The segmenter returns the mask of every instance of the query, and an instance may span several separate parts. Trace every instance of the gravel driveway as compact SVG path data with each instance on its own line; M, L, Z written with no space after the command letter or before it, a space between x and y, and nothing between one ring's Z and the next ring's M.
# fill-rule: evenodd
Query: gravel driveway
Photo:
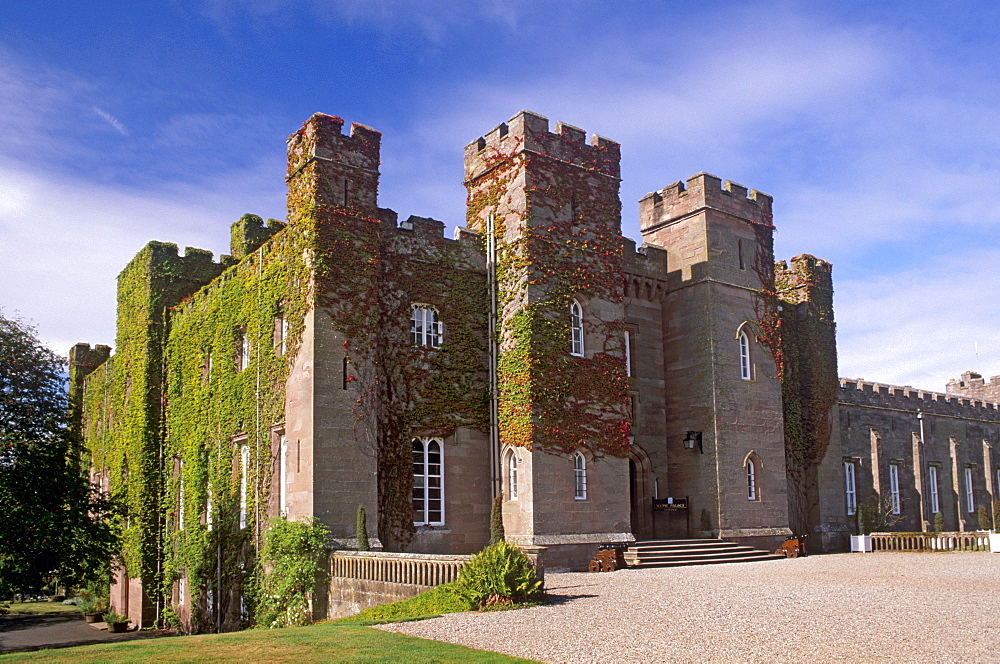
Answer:
M1000 662L1000 555L984 553L877 553L812 556L799 559L662 569L626 570L603 574L567 573L546 575L546 587L552 604L523 610L474 614L453 614L426 621L382 626L388 630L551 662Z

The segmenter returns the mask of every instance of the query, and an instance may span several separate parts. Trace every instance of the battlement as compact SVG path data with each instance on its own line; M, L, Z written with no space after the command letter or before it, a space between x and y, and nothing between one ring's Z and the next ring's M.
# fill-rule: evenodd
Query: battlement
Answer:
M625 274L657 279L665 279L668 269L668 251L656 246L647 244L637 248L635 240L622 236L623 256L622 268Z
M77 343L69 350L69 366L71 374L78 376L80 380L85 377L109 358L111 353L111 347L99 344L91 348L90 344L84 343Z
M499 125L482 137L469 143L465 148L465 181L469 182L481 176L495 167L499 158L525 153L541 155L614 178L620 178L620 145L616 142L595 134L587 144L585 130L558 121L554 132L549 132L549 120L545 117L529 111L521 111L506 122Z
M791 265L782 260L775 263L775 284L780 296L783 301L796 304L810 300L824 311L829 309L832 315L832 294L833 290L832 273L832 264L808 254L802 254L791 258Z
M658 191L647 194L639 202L641 232L647 233L705 208L711 208L750 222L771 224L773 197L756 190L748 190L745 186L702 172L687 179L687 184L677 181Z
M268 219L266 224L260 216L252 214L244 214L239 220L231 225L230 252L235 260L240 260L257 249L275 234L286 226L283 222L273 219Z
M946 393L972 398L1000 402L1000 376L992 376L989 381L985 380L982 375L976 372L966 371L962 375L960 380L949 380L946 386Z
M287 142L287 172L286 181L289 187L289 221L294 223L298 216L313 203L371 209L377 207L381 133L367 126L353 123L349 137L342 133L343 119L317 112L305 122L300 130L290 136Z
M867 407L878 407L915 412L920 411L931 414L963 418L984 419L991 421L1000 422L1000 404L992 402L929 391L859 380L841 378L839 401L846 404Z
M315 113L305 122L301 128L287 139L288 159L288 178L310 161L315 159L333 161L352 167L377 172L380 159L381 133L367 126L352 122L350 134L345 136L342 131L344 122L342 118L321 113Z

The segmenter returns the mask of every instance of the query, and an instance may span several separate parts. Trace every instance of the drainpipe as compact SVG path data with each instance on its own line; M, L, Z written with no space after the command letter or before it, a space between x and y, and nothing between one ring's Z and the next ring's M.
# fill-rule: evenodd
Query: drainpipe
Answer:
M490 401L490 458L492 497L496 497L501 492L500 455L500 440L498 424L498 354L497 323L498 318L496 268L496 256L495 215L491 212L487 217L486 223L487 245L487 276L490 294L490 309L488 329Z
M927 490L925 478L925 439L924 416L923 412L918 409L917 416L919 424L919 444L917 457L914 464L919 474L916 480L919 488L921 532L928 532L928 522L926 518L926 500Z

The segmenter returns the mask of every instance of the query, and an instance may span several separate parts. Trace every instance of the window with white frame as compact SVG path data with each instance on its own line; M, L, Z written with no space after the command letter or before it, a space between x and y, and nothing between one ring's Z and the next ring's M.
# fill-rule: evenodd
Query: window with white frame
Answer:
M631 378L632 374L631 351L630 334L629 330L624 330L624 342L625 360L626 376Z
M283 516L287 516L287 496L288 480L287 476L288 470L288 451L287 438L281 435L279 450L279 514Z
M440 348L442 343L443 331L437 310L427 305L417 304L412 306L411 323L411 344L419 347Z
M179 483L178 494L178 514L177 518L178 522L178 530L184 530L185 508L185 501L186 503L183 459L180 459L178 463L178 479Z
M972 513L976 512L973 479L973 469L971 466L967 466L964 470L965 480L966 509L968 513Z
M932 464L928 469L928 479L930 502L931 513L936 514L940 512L939 492L938 481L938 466Z
M575 500L585 500L587 497L587 477L586 460L582 452L576 452L573 456L574 482L574 496Z
M207 491L206 510L206 525L208 531L212 531L214 526L213 505L213 492L211 487L208 487Z
M516 500L518 497L518 460L515 452L512 448L508 453L507 465L508 469L508 500Z
M413 466L413 504L415 525L444 525L443 448L443 440L436 438L412 438Z
M243 529L247 527L248 504L248 475L250 464L250 452L248 444L244 444L240 446L240 501L239 528Z
M890 494L892 514L901 514L901 505L899 485L899 464L894 463L889 465Z
M747 497L749 501L754 501L758 500L759 494L757 483L757 478L756 465L753 459L748 459L746 464L747 482Z
M739 335L740 376L742 380L752 380L752 367L751 363L749 338L745 331L741 331Z
M249 365L251 354L251 343L250 338L245 327L237 329L237 335L236 344L237 342L236 357L237 371L244 371Z
M844 462L845 489L846 511L848 515L855 515L857 508L856 477L856 469L854 461L848 460Z
M581 357L585 356L584 355L583 309L579 302L573 300L570 305L570 311L571 355Z

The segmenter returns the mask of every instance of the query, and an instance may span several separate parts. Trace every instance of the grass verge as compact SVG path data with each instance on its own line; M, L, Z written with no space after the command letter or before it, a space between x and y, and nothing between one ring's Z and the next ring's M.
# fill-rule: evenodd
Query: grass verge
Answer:
M129 663L145 663L232 662L242 664L253 662L306 664L347 662L376 663L420 662L494 664L523 663L532 661L435 641L426 640L358 625L327 623L312 626L270 630L258 629L225 634L163 638L2 655L0 661L4 664L19 662L90 663L104 662Z
M4 603L3 606L7 607L8 613L12 614L27 615L57 614L70 613L80 613L79 607L72 605L66 605L56 602L41 602Z

